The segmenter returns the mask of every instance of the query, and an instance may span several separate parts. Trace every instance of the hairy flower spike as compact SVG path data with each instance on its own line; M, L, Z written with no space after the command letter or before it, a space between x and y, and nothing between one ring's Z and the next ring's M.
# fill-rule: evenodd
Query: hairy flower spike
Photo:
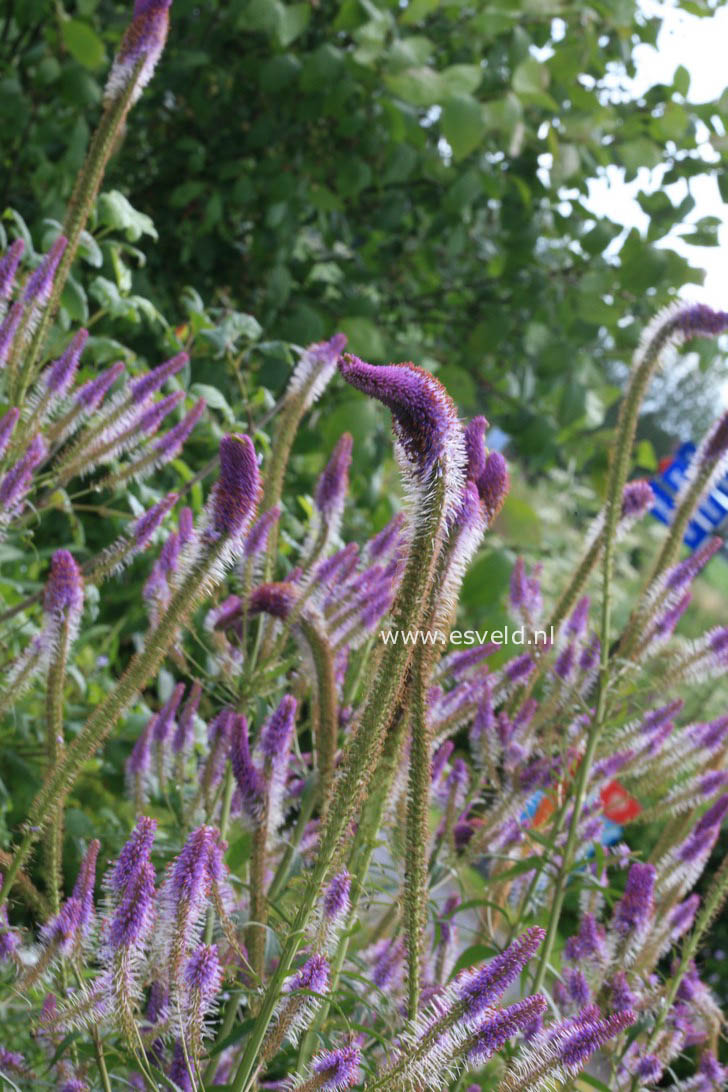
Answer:
M324 521L337 521L343 507L348 487L348 474L351 461L353 440L350 433L344 433L339 439L329 460L318 480L313 498Z
M161 501L154 505L135 521L133 528L133 543L135 552L141 552L149 543L154 533L161 524L164 518L174 506L179 498L178 494L173 492L169 494Z
M463 485L466 457L464 440L455 405L442 384L429 373L411 363L382 366L370 366L351 354L345 354L339 362L339 369L346 380L362 392L381 401L391 410L395 434L415 484L426 485L431 482L433 473L445 475L444 515L448 519L458 508Z
M313 1058L311 1065L311 1071L318 1079L316 1087L329 1092L339 1092L352 1087L358 1083L360 1078L359 1068L361 1061L361 1050L355 1043L343 1047L320 1053Z
M125 369L123 362L117 361L97 377L82 385L75 394L75 402L88 413L97 409L110 389L119 377L124 373Z
M503 506L510 487L510 480L506 460L499 451L491 451L487 456L484 469L476 484L481 500L485 508L489 523L493 522Z
M142 815L138 821L134 831L122 849L118 858L107 877L106 882L111 891L118 895L128 886L136 872L144 861L148 860L154 840L157 824L156 820Z
M55 241L39 266L28 279L23 296L24 303L34 308L41 308L49 299L58 266L65 251L68 240L61 234Z
M131 398L137 405L141 405L147 398L161 387L167 379L176 374L189 362L188 354L183 352L177 354L140 377L133 380L130 385Z
M24 308L22 302L17 301L10 309L0 326L0 368L6 363L22 317Z
M82 328L75 335L64 352L54 363L50 365L45 374L45 385L48 392L58 396L65 394L71 385L78 367L80 359L89 336L88 330Z
M136 0L132 21L126 29L109 75L103 98L108 103L122 96L126 91L133 77L135 82L130 102L136 102L145 86L149 83L165 45L169 27L169 9L173 0Z
M213 489L212 506L212 527L215 534L236 537L243 532L258 503L260 492L260 479L255 451L251 440L245 435L233 434L224 437L220 444L220 475Z
M20 410L14 406L4 414L0 419L0 456L2 456L10 441L20 415Z
M465 1004L470 1019L476 1017L491 1005L493 1001L503 994L510 984L514 982L528 962L535 953L545 937L545 930L535 926L528 929L506 949L480 969L472 973L459 991L460 998Z
M337 332L330 340L312 344L306 348L294 370L286 392L287 398L301 399L303 410L309 409L318 399L332 377L336 369L337 362L347 343L346 335Z
M24 252L25 246L22 239L16 239L7 250L0 260L0 303L9 300L11 296L18 266Z
M55 552L51 561L51 568L44 592L44 609L48 614L71 617L79 615L83 605L83 587L81 573L71 554L66 550L62 549Z
M633 934L643 935L649 927L653 910L656 869L652 864L636 862L630 868L623 898L615 906L613 921L614 928L622 936Z

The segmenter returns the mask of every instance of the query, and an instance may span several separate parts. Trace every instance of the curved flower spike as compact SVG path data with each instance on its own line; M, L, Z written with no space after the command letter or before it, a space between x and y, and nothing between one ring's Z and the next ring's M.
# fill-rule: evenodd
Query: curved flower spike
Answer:
M367 364L351 354L345 354L338 363L341 374L354 387L385 404L392 413L394 431L415 486L430 485L435 473L444 476L444 516L449 517L458 506L462 492L466 458L465 441L455 405L443 385L431 374L409 362L394 365L374 366Z

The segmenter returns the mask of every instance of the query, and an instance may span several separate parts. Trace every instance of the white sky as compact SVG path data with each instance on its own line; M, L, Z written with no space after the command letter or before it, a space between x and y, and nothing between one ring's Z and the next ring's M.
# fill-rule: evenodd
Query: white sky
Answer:
M648 15L662 15L664 21L656 48L645 45L638 46L634 54L637 71L635 79L626 84L623 77L618 80L619 85L628 86L633 94L641 94L657 83L671 84L675 70L681 64L689 71L691 78L687 101L698 103L718 100L728 83L728 5L723 3L711 17L702 18L676 10L673 3L659 0L643 0L642 9ZM707 174L677 184L668 190L673 201L684 198L688 184L696 205L685 222L691 223L707 215L719 217L723 222L719 231L720 247L697 247L688 245L678 237L686 228L678 226L668 238L666 245L688 257L694 266L706 268L707 274L704 286L690 285L685 287L683 295L722 309L728 308L728 208L720 198L716 178ZM635 180L626 185L623 170L617 166L608 168L602 177L590 183L588 205L595 211L644 232L648 219L634 199L637 192L659 189L663 170L641 170ZM707 164L719 158L707 140L708 132L706 128L706 140L700 151Z

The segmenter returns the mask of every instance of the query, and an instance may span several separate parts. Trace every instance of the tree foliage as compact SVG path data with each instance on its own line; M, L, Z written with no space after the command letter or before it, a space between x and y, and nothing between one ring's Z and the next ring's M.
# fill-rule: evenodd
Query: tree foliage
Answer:
M635 0L590 4L536 0L408 0L322 0L317 4L262 0L177 0L163 80L154 82L110 174L112 184L152 217L160 235L147 271L166 312L174 313L180 275L203 294L256 313L269 335L304 343L343 328L354 351L374 361L411 357L439 371L467 413L487 398L494 418L536 467L568 453L585 463L609 442L600 429L617 392L608 364L628 360L644 319L700 274L662 242L693 208L688 182L696 173L721 172L726 152L714 104L690 104L688 71L678 67L671 86L656 86L637 101L625 90L636 45L655 42L660 23L641 14ZM0 105L1 200L27 214L57 213L87 144L88 126L78 106L94 111L107 58L125 22L127 3L87 0L61 5L45 0L8 4L0 34L6 68ZM639 198L650 223L645 237L589 210L587 181L611 164L623 167L628 180L642 167L665 167L664 182L688 180L680 201L662 190ZM717 224L707 218L694 228L693 241L714 244ZM710 14L707 2L683 3L692 14ZM706 130L717 160L704 162Z

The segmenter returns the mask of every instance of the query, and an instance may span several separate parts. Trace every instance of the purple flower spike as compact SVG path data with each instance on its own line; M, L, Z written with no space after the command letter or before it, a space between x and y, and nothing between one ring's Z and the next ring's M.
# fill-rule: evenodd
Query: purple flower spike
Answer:
M370 539L367 548L368 559L373 562L377 561L388 555L400 540L405 521L404 512L398 512L383 529ZM350 544L346 549L355 544Z
M571 637L578 638L585 631L590 607L590 600L588 596L583 596L579 600L570 617L566 627L566 631Z
M183 974L184 980L188 988L198 994L203 1004L207 1003L215 997L220 988L222 981L222 969L218 955L217 945L202 944L192 953L185 966Z
M528 997L501 1010L489 1013L482 1024L477 1030L468 1053L468 1059L473 1065L481 1066L498 1051L516 1034L541 1016L547 1007L546 999L540 993Z
M100 847L99 839L94 839L90 843L81 863L78 876L73 890L72 897L78 900L81 908L79 926L82 931L86 931L92 919L94 910L93 899L96 876L96 864Z
M177 727L172 740L172 748L175 753L183 753L187 748L193 739L194 723L202 693L202 687L199 681L195 681L178 720Z
M344 433L339 439L329 460L318 480L314 495L315 504L324 520L334 520L338 518L343 507L348 487L348 474L352 457L353 438L350 433Z
M119 894L128 886L136 873L145 861L149 860L157 826L156 820L142 815L138 821L134 831L122 850L106 881L112 892Z
M256 821L260 814L264 799L265 785L262 775L253 761L250 752L247 721L244 715L235 715L235 722L233 727L230 757L232 768L241 796L244 810L252 820Z
M4 453L9 443L18 420L20 416L20 410L14 406L0 419L0 457Z
M325 892L323 902L323 909L324 917L330 922L338 922L347 914L350 906L349 898L351 883L351 876L347 870L343 870L332 878Z
M131 103L136 102L143 89L151 79L157 63L163 51L169 28L169 10L172 0L136 0L133 18L126 30L111 69L104 94L105 101L111 101L124 94L136 72L134 89L131 96Z
M290 986L291 991L302 989L310 990L311 992L321 994L327 991L329 983L329 962L321 953L316 953L308 959L292 978Z
M673 941L679 939L687 930L691 928L701 901L699 894L691 894L686 900L675 907L670 916L671 938Z
M168 1075L174 1086L182 1092L192 1092L193 1087L186 1060L184 1051L180 1041L176 1040L174 1044L172 1060L169 1068Z
M246 538L244 550L245 557L249 559L257 556L265 550L270 532L274 525L278 522L281 512L281 506L277 504L266 511L256 520Z
M497 451L491 451L487 456L483 472L476 484L478 492L485 509L489 523L493 522L503 506L510 487L510 479L506 461L502 454Z
M487 452L484 441L485 433L488 427L488 422L484 416L475 416L465 428L464 435L467 463L467 479L477 484L484 472L486 466Z
M83 605L83 585L80 570L70 553L66 550L62 549L55 552L51 561L51 568L44 592L44 609L47 614L70 617L79 614Z
M136 870L131 877L111 921L108 936L108 943L111 950L116 951L122 948L134 948L141 944L147 936L153 920L154 894L154 870L151 863L147 858L139 862Z
M577 1076L591 1055L609 1040L634 1023L636 1015L630 1011L613 1014L604 1020L590 1012L583 1022L578 1018L566 1034L557 1038L556 1045L559 1060L570 1076Z
M640 934L649 926L653 910L656 870L654 866L647 863L635 862L631 867L628 875L623 898L616 904L613 917L613 926L620 935L625 936L634 933Z
M4 320L0 326L0 367L6 363L8 356L23 314L23 304L18 300L10 309Z
M358 1084L360 1079L359 1067L361 1062L361 1053L359 1047L355 1044L351 1044L344 1047L320 1053L313 1058L311 1065L311 1072L316 1075L320 1083L316 1086L327 1092L341 1092Z
M714 310L706 305L698 303L680 306L673 316L674 325L684 334L686 339L698 336L717 336L728 330L728 312Z
M214 531L219 535L237 536L243 532L250 517L254 514L260 495L260 478L255 450L249 437L237 434L224 436L220 444L220 475L214 487L212 501L212 523Z
M0 301L8 300L11 296L17 269L25 248L23 239L16 239L0 260Z
M446 494L446 508L448 513L459 503L465 460L464 441L455 406L444 386L429 373L411 363L382 366L370 366L351 354L344 354L339 363L339 369L346 380L360 391L383 402L392 413L394 431L416 480L422 483L429 481L436 465L444 462L452 478L447 484L450 495Z
M124 363L118 360L96 378L89 381L79 388L75 397L76 404L88 412L95 410L101 403L112 386L125 370Z
M251 592L248 605L248 611L251 616L264 613L280 619L287 618L299 595L294 584L287 582L274 582L260 585Z
M287 396L302 400L303 408L308 409L320 396L335 372L338 359L346 346L347 340L343 333L337 333L330 340L314 343L307 347L295 368L288 387Z
M179 512L178 525L178 532L181 545L184 546L192 537L194 530L194 520L192 511L189 507L185 507Z
M455 427L457 417L455 408L444 387L429 373L411 363L383 366L371 366L351 354L345 354L339 364L339 369L346 380L362 392L381 401L391 410L396 434L408 456L422 476L426 476L434 464L444 453L451 432Z
M24 455L7 472L0 483L0 523L3 515L16 508L22 501L30 486L35 468L46 458L48 451L46 441L41 434L37 433L32 439Z
M154 723L153 739L160 744L164 744L175 725L175 719L176 713L185 691L185 683L178 683L174 689L169 699L159 712Z
M197 403L190 409L180 422L157 440L154 446L160 459L171 460L177 456L201 418L206 407L205 399L199 399Z
M173 507L179 498L177 493L170 493L164 499L153 506L133 523L133 537L134 547L136 552L144 550L151 540L154 533L160 525L167 514Z
M294 697L286 695L261 731L260 744L261 754L273 764L287 756L293 734L297 709L297 702Z
M142 376L132 381L130 385L131 398L138 405L145 401L149 396L160 388L168 378L178 373L189 361L189 355L183 352L174 356Z
M40 265L31 276L26 285L23 297L23 302L37 306L43 306L49 298L58 266L66 249L68 241L64 236L60 235L53 244Z
M614 976L611 982L611 1007L616 1013L621 1013L633 1010L636 1006L637 1002L637 998L633 991L631 990L627 981L626 974L622 971L618 971Z
M627 484L623 492L620 519L622 523L632 523L641 518L654 504L654 494L648 481L638 480Z
M693 554L670 569L666 575L666 588L673 592L678 592L694 580L697 575L701 572L712 558L722 548L723 540L718 536L711 536L708 541L698 548Z
M545 937L545 930L535 926L528 929L507 948L483 967L469 975L460 991L460 998L465 1004L469 1017L477 1017L512 984L535 953Z
M135 428L139 434L146 433L152 435L157 431L165 417L174 410L184 398L184 393L180 391L175 391L152 404L136 421Z
M81 329L75 335L62 355L48 368L45 382L47 391L59 396L66 393L73 381L78 365L89 335L87 329Z

